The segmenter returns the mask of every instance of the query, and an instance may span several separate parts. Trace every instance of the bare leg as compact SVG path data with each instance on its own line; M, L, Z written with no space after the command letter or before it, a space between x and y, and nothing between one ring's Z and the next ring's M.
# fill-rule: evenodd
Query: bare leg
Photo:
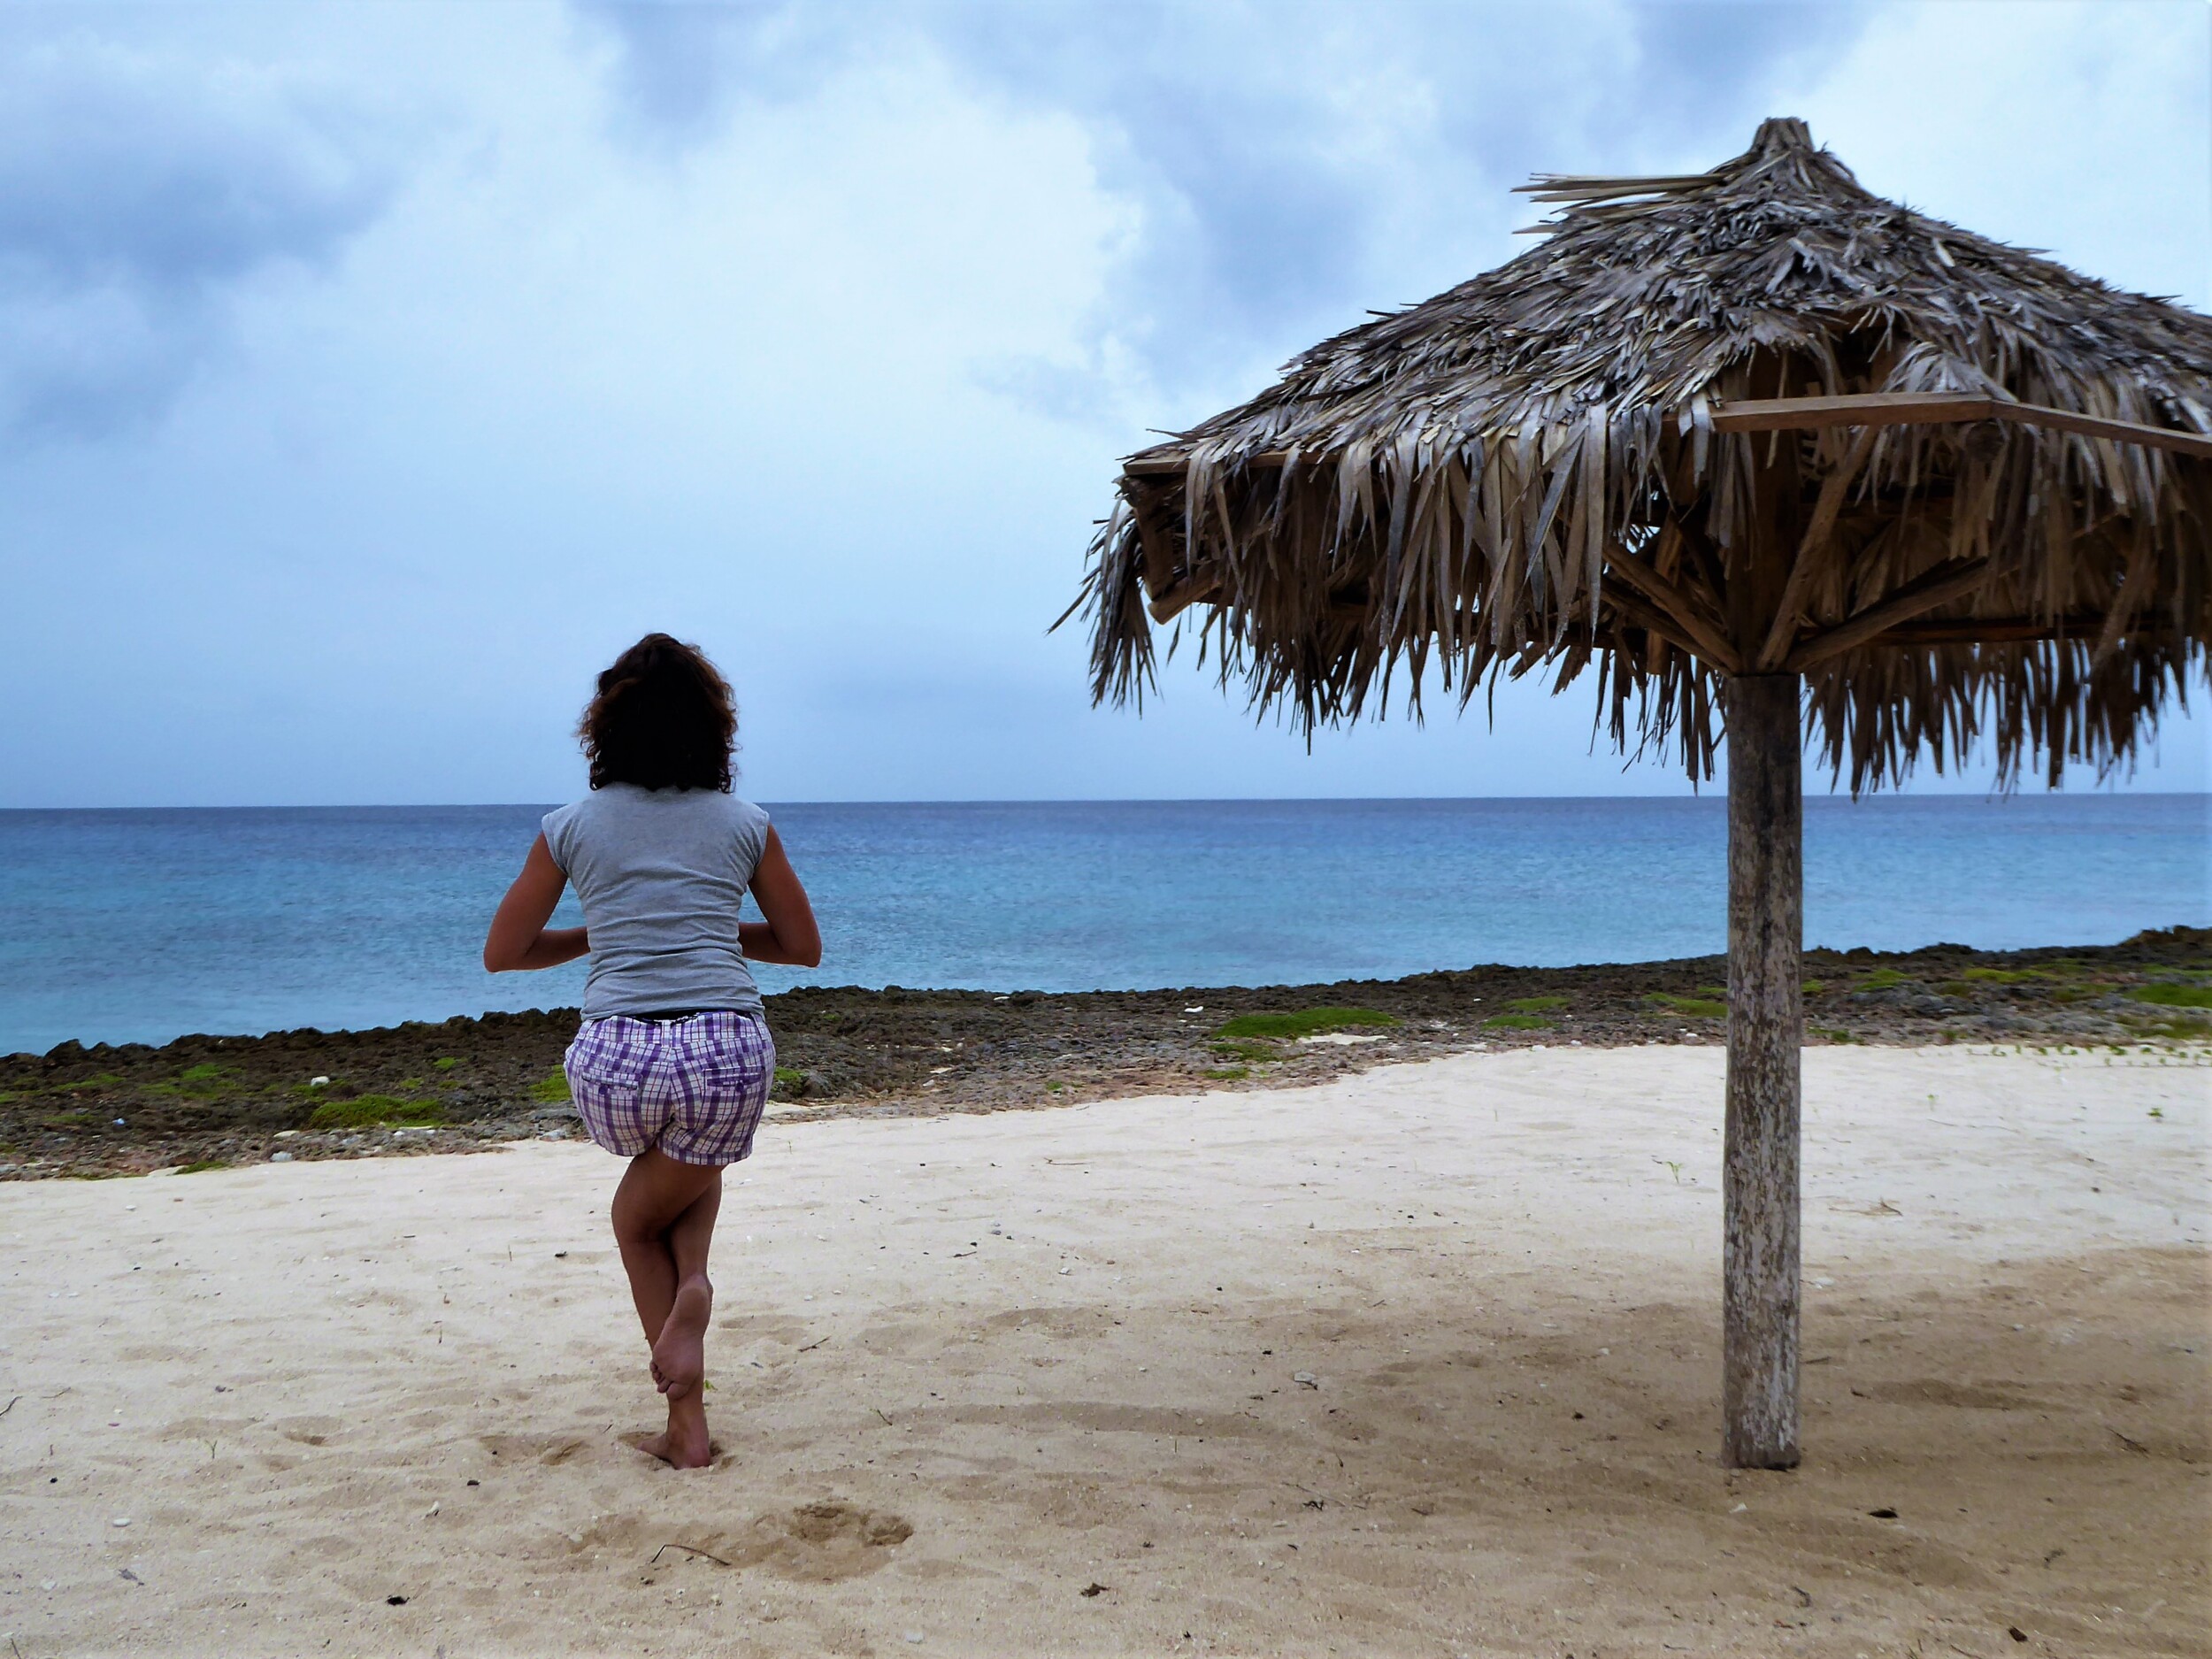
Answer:
M673 1402L698 1390L704 1373L703 1342L712 1311L712 1286L707 1274L708 1256L721 1195L719 1171L712 1184L680 1215L665 1234L675 1273L675 1289L671 1309L653 1345L653 1368L657 1386Z
M712 1299L704 1268L720 1192L721 1171L715 1167L684 1164L655 1149L634 1158L616 1193L612 1209L613 1227L644 1334L655 1348L655 1379L670 1399L668 1432L641 1445L642 1448L682 1468L701 1466L709 1460L709 1440L703 1404L703 1339ZM667 1361L677 1368L672 1376L663 1363L661 1344L668 1339Z

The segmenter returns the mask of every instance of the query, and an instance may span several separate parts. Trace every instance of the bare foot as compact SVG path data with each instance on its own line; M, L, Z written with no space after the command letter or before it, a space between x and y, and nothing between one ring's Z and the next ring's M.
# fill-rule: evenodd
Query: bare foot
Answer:
M710 1282L703 1273L684 1281L678 1288L672 1310L652 1349L652 1370L657 1386L672 1403L699 1394L703 1376L703 1342L712 1311L712 1293Z
M634 1440L635 1448L679 1469L703 1468L711 1462L712 1449L703 1408L695 1396L687 1402L671 1402L668 1426L663 1432Z

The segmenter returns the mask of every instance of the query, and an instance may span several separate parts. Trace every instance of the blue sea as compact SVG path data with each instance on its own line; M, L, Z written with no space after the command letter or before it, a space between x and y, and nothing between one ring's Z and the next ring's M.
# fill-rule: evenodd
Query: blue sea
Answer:
M1707 798L788 805L771 808L824 925L826 959L818 971L763 970L767 989L805 983L1063 990L1327 981L1495 963L1548 965L1717 953L1724 942L1724 803ZM0 1051L42 1050L65 1040L159 1042L184 1033L357 1027L578 1002L582 964L539 974L485 975L477 960L485 927L545 808L518 807L0 811ZM2112 942L2146 927L2212 925L2212 795L2085 794L1998 798L1917 796L1807 802L1807 942L1894 949L1951 941L1984 948Z

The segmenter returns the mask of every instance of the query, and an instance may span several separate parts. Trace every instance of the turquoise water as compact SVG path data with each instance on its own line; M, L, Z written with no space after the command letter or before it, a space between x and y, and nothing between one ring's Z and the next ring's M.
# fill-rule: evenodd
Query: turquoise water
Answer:
M1724 807L1719 800L1535 800L792 805L772 809L822 918L826 956L819 971L763 970L763 982L1067 989L1318 981L1499 962L1541 965L1709 954L1724 941ZM534 832L541 807L0 811L0 1051L42 1050L63 1040L161 1041L182 1033L352 1027L579 1001L581 965L535 975L486 976L477 963L485 924ZM2212 924L2212 795L2087 795L1807 803L1808 942L1901 949L1947 940L1986 948L2111 942L2147 926Z

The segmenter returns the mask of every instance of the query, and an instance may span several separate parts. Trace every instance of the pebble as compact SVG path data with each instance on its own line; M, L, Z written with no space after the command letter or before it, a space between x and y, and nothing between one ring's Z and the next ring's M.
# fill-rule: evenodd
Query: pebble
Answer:
M1309 1371L1301 1371L1294 1374L1294 1381L1297 1384L1311 1388L1318 1388L1317 1379L1314 1374Z
M310 1079L308 1086L311 1087L320 1087L327 1086L332 1079L326 1075L319 1075Z
M294 1155L288 1151L277 1151L271 1155L271 1162L279 1163L294 1161Z
M119 1528L127 1527L132 1524L131 1518L125 1517L113 1517L111 1522L112 1525Z

